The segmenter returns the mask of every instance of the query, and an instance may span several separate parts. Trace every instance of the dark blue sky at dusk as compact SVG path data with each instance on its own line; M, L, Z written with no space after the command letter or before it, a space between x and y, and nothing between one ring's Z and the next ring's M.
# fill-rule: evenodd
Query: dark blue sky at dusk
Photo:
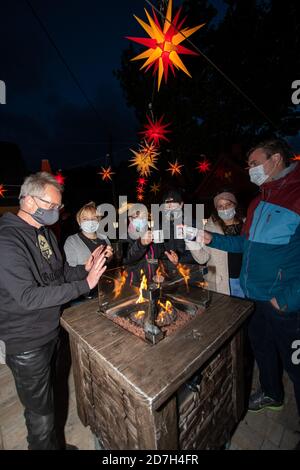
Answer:
M1 0L0 53L1 60L0 79L5 81L7 92L7 105L0 105L0 141L11 141L18 145L30 170L39 170L41 158L49 159L54 168L71 168L85 164L106 164L105 156L109 150L109 140L111 135L115 162L131 157L129 148L138 144L137 133L140 129L134 115L134 110L128 108L118 81L112 72L120 66L122 50L130 44L125 35L146 36L132 14L145 20L144 7L150 8L144 0L121 0L105 2L101 0L31 0L32 5L85 92L97 110L97 117L74 82L25 0ZM210 0L217 10L214 22L224 16L225 8L222 0ZM186 24L191 27L205 21L205 18L188 18ZM182 1L174 1L173 10L180 5Z

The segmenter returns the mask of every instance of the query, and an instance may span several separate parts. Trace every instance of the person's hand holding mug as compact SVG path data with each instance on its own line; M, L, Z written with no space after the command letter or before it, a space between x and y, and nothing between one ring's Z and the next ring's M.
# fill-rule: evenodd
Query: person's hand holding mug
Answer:
M141 238L141 244L144 246L149 245L152 241L152 232L148 230L149 231L145 232Z
M198 229L196 240L202 247L204 243L206 245L207 245L211 243L212 239L212 235L211 233L204 230Z

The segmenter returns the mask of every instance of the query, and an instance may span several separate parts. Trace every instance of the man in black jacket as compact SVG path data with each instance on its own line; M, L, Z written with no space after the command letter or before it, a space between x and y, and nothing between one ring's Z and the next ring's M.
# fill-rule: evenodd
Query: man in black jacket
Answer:
M26 178L20 192L20 209L17 215L5 213L0 220L0 340L4 342L6 349L6 361L13 374L19 398L25 408L24 413L28 434L27 438L30 450L54 449L58 448L54 427L54 416L50 364L55 351L58 336L60 312L62 305L88 292L97 285L98 281L105 269L105 255L101 246L94 251L86 265L75 268L64 265L55 236L46 226L54 224L58 220L63 188L49 173L37 173Z

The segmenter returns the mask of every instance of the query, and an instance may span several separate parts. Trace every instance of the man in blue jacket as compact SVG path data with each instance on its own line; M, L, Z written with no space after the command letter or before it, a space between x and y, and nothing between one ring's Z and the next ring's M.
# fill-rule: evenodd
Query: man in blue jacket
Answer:
M300 163L291 161L293 153L284 142L279 140L270 140L261 143L248 152L249 175L252 182L260 186L260 193L249 206L246 222L241 236L230 237L204 232L204 243L212 247L226 251L243 253L243 260L240 278L240 282L246 297L256 301L256 308L249 325L249 335L255 358L259 368L261 388L250 396L249 407L250 411L259 411L265 408L273 409L281 409L284 398L282 382L282 367L286 370L293 383L299 415L300 417Z

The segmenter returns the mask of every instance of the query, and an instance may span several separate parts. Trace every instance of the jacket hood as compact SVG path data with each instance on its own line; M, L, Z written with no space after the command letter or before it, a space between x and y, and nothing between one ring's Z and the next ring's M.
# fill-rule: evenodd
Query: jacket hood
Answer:
M0 232L2 229L6 229L10 227L18 228L23 231L26 230L32 230L35 228L29 224L19 217L13 213L7 212L8 213L4 213L2 217L0 217Z
M298 182L300 185L300 163L295 162L297 163L292 163L289 168L290 168L290 171L286 173L283 177L280 177L269 182L263 184L261 187L262 190L277 189L281 188L290 184L294 184Z

